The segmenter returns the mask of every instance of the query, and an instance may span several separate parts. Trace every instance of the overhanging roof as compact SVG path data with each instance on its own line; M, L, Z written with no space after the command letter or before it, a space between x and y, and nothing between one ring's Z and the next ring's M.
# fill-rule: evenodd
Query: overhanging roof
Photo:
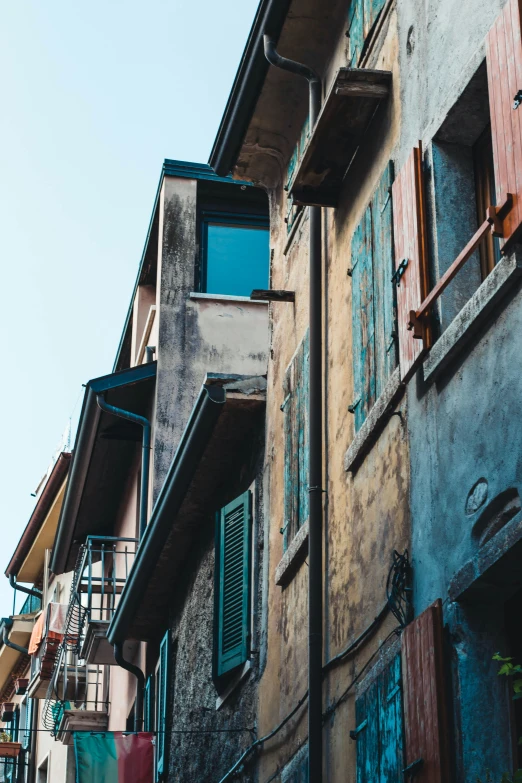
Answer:
M152 362L89 381L86 387L69 476L59 522L50 568L56 575L73 569L79 545L87 535L108 533L112 528L116 512L138 442L142 442L142 430L140 426L101 411L96 400L97 394L103 393L107 402L117 407L147 416L149 412L156 375L157 362Z
M156 503L108 632L110 643L121 642L129 638L141 640L154 639L164 623L176 580L180 574L193 541L212 518L213 513L247 488L253 479L241 470L257 446L256 433L260 432L264 416L266 380L258 378L208 376L195 405Z
M63 495L64 483L69 469L71 458L71 453L62 452L58 458L37 501L28 523L13 554L5 572L7 577L13 575L23 582L34 582L39 576L43 567L43 560L45 548L50 548L54 540L57 525L59 510L59 498ZM36 558L36 547L38 540L44 548ZM27 563L28 558L32 559L31 564Z
M27 667L29 660L28 656L23 653L4 644L0 641L0 694L2 695L6 688L11 691L12 675L21 676L21 670ZM18 615L11 618L3 618L0 622L0 640L3 634L5 629L7 629L9 642L27 648L34 624L34 615Z

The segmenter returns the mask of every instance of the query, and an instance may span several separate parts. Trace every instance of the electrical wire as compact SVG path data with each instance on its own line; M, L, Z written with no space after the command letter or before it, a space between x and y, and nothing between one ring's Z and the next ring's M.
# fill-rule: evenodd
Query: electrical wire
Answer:
M336 666L342 662L353 653L354 653L380 623L390 609L388 602L387 602L380 611L369 626L344 650L335 656L324 665L323 670L323 674L327 673Z

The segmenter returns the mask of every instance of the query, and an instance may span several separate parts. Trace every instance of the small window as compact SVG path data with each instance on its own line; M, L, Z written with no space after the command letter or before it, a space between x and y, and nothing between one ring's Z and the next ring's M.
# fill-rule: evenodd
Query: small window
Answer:
M214 665L214 680L218 679L246 662L249 655L251 615L251 563L252 493L248 491L233 501L218 512L216 522L215 578Z
M265 218L254 216L241 216L217 212L215 213L203 213L202 238L201 291L206 293L243 296L249 296L254 289L268 289L269 255L269 235L268 222Z
M496 204L493 155L491 129L491 125L488 125L473 147L473 155L477 209L477 221L478 227L486 220L488 207ZM486 278L500 260L500 240L489 233L479 248L482 281Z

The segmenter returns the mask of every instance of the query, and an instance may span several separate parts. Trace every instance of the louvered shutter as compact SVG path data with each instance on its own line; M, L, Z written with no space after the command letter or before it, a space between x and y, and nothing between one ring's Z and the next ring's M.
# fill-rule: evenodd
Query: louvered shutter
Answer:
M393 209L391 191L393 180L393 163L390 161L384 172L372 201L372 229L374 284L375 341L376 387L375 392L377 400L384 390L387 382L396 366L396 324L394 294L392 279L394 269L393 254Z
M309 470L308 423L309 344L309 332L307 331L286 373L283 386L284 396L283 408L285 449L284 470L284 549L286 550L293 537L308 518L309 514L308 474Z
M486 49L489 95L497 205L502 205L509 193L514 196L513 207L507 214L503 221L504 243L514 239L522 223L522 107L513 109L515 97L522 88L522 60L521 5L520 0L509 0L486 37Z
M382 673L378 675L366 691L356 699L356 724L355 737L357 744L357 783L374 783L379 780L388 783L403 783L404 778L403 773L404 762L403 751L403 733L400 653L391 662Z
M144 731L147 732L154 731L154 678L151 674L146 681L144 696Z
M29 749L31 745L32 727L32 723L34 704L34 700L30 698L26 697L25 704L24 729L24 733L22 739L22 744L25 749Z
M420 147L414 148L407 161L397 177L392 187L395 258L395 271L404 270L396 288L400 372L402 381L406 382L412 376L426 352L431 346L431 330L428 321L423 321L420 335L415 337L413 329L409 328L411 310L415 311L419 308L428 292L428 273L426 239L426 224L421 151Z
M350 20L348 34L350 45L350 64L353 68L357 67L363 49L364 41L364 7L363 0L355 0L350 7Z
M422 758L422 764L415 776L415 783L447 783L449 778L448 731L444 678L442 604L440 599L407 626L402 635L402 663L404 703L405 743L406 763L407 767Z
M375 325L374 302L373 263L372 230L372 210L370 205L366 210L361 221L354 232L351 254L352 262L352 306L353 342L352 346L354 365L354 397L352 408L355 418L355 430L359 430L367 416L376 399L375 376Z
M170 639L170 633L168 630L162 640L160 646L159 660L156 669L156 728L157 732L156 745L156 780L159 780L162 775L166 772L166 736L168 693L168 686Z
M251 561L251 493L247 492L226 506L219 512L216 561L219 570L217 607L218 613L216 650L216 672L218 677L247 661L249 651L250 629L250 583Z

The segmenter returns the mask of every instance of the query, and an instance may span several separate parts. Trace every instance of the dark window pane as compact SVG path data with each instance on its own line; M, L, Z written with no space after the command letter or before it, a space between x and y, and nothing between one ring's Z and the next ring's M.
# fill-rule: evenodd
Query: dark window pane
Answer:
M269 232L267 228L228 225L220 223L208 223L207 231L206 275L206 293L249 296L254 288L264 289L268 288Z

